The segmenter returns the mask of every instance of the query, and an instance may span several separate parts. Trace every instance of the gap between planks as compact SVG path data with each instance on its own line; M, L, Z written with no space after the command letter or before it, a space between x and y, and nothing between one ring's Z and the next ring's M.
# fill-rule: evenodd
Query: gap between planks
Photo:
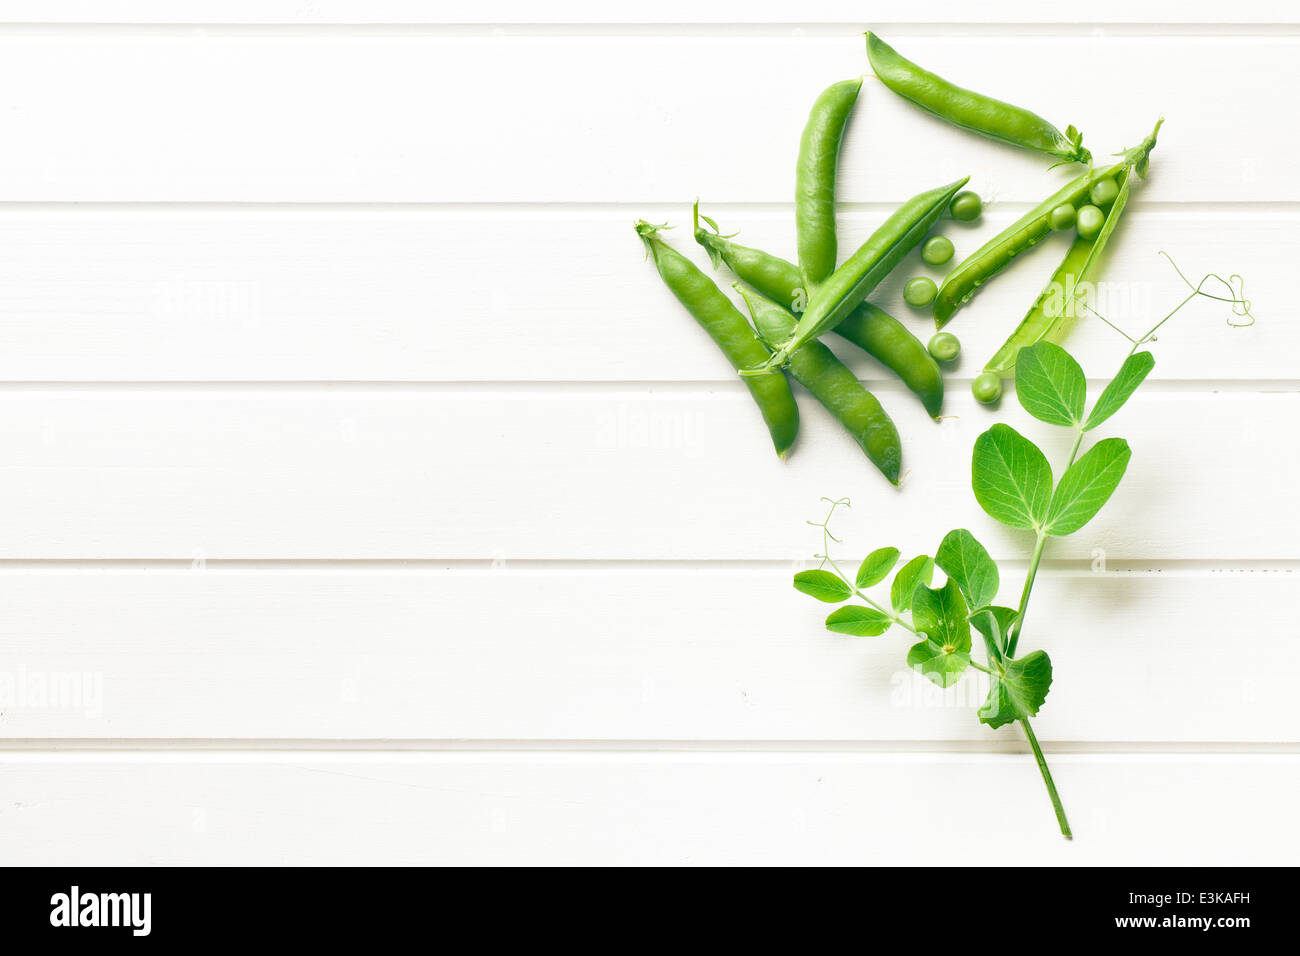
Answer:
M348 394L463 394L495 397L501 394L546 395L628 395L692 397L707 399L717 395L740 396L746 386L736 377L723 380L687 381L611 380L386 381L380 380L242 380L198 381L152 380L114 381L70 380L0 381L0 394L55 393L131 393L297 394L326 392ZM1246 395L1300 392L1300 379L1156 379L1143 382L1142 394L1202 397L1207 394L1226 393ZM873 376L863 379L871 384L872 391L884 394L907 393L903 383ZM973 376L948 375L946 385L969 385ZM1089 387L1099 391L1110 382L1105 378L1089 378Z
M1031 753L1026 742L1009 736L1002 740L973 741L733 740L573 740L260 738L30 738L0 739L0 760L64 758L86 755L125 760L162 755L200 760L211 754L241 754L257 759L323 754L348 759L357 754L404 754L430 757L539 755L559 757L604 756L671 759L693 755L770 756L830 755L850 759L859 756L927 757L936 755L993 756ZM1134 755L1194 756L1291 756L1300 754L1300 743L1237 742L1043 741L1043 750L1060 755L1104 757Z
M626 216L630 220L678 215L692 204L689 196L678 202L652 201L613 202L608 200L470 201L343 200L339 201L214 200L0 200L0 213L94 214L293 213L324 214L441 214L475 220L487 217L513 218L534 215L552 218L590 218L595 215ZM1128 207L1162 216L1190 214L1222 218L1284 220L1300 215L1300 200L1200 200L1154 201L1137 198ZM730 220L783 216L793 219L793 204L785 201L721 201L708 203L708 209ZM898 203L883 201L840 201L836 208L841 215L888 215L897 209ZM1035 202L1007 200L988 203L985 210L1009 218L1035 207Z
M230 23L198 22L173 23L125 22L0 22L0 38L51 37L87 38L122 37L337 39L341 37L374 38L567 38L636 36L737 39L798 36L815 37L840 37L862 32L868 21L735 23L630 22L620 23L563 22L555 23ZM892 37L993 37L1034 41L1044 38L1093 39L1098 37L1164 40L1243 38L1288 39L1300 36L1300 22L1211 23L951 22L896 23L885 21L869 21Z
M94 574L136 572L181 574L348 573L431 575L451 573L528 574L584 573L681 575L688 572L721 575L749 573L788 573L793 563L782 559L571 559L505 558L338 559L324 558L234 559L208 558L197 568L192 558L58 558L40 559L0 558L0 574L46 573L50 574L81 573ZM1221 562L1208 559L1170 559L1108 562L1105 572L1093 571L1088 560L1044 559L1040 566L1043 571L1057 576L1168 577L1202 577L1214 575L1292 574L1300 570L1300 559ZM1028 562L1019 558L998 561L1000 568L1023 572Z

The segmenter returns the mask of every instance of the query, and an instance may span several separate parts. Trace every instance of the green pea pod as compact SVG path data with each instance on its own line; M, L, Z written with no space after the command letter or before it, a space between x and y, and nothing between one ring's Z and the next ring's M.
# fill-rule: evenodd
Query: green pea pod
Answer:
M923 343L896 319L865 300L835 328L835 332L861 348L900 378L919 399L932 417L937 417L942 407L944 388L942 371ZM715 267L724 263L743 281L767 298L796 314L803 311L804 293L798 268L788 261L754 248L740 245L718 234L717 222L699 214L697 202L695 238L708 252ZM701 218L714 230L710 233L699 225Z
M1045 119L1030 111L958 86L924 69L899 54L888 44L872 32L866 32L868 56L872 69L883 84L897 94L950 123L992 139L1051 155L1067 162L1091 162L1091 154L1082 145L1082 137L1072 125L1063 133Z
M1068 330L1071 320L1077 316L1076 304L1082 297L1090 272L1097 263L1106 244L1118 224L1130 195L1130 182L1134 167L1126 167L1116 177L1119 193L1112 203L1100 232L1091 239L1078 238L1073 242L1062 263L1017 328L985 367L985 371L993 372L1005 378L1011 377L1020 349L1045 340L1058 344Z
M861 348L895 373L920 400L930 416L937 418L942 408L944 387L941 369L924 344L902 323L870 302L864 302L836 327L835 332Z
M824 280L835 270L837 262L837 244L835 222L835 189L838 158L845 129L863 81L859 78L834 84L819 95L813 106L801 137L796 174L795 217L799 266L806 282L811 288Z
M898 485L901 462L901 443L896 427L879 402L829 348L819 342L811 341L792 354L788 365L790 374L814 396L851 434L868 457L893 485ZM750 309L755 325L767 343L780 341L789 336L796 323L795 316L776 303L737 286Z
M951 184L921 193L904 203L820 286L811 294L808 305L789 338L777 345L772 356L763 366L741 370L742 375L762 374L785 365L791 355L806 343L833 329L844 320L925 236L959 190L969 179L965 177Z
M764 361L769 351L756 335L745 317L711 279L682 254L666 244L657 234L663 227L638 220L636 228L666 285L720 348L735 369L750 367ZM788 381L783 374L746 377L744 380L766 423L778 455L783 458L795 441L799 422L798 410Z
M1077 205L1087 197L1092 186L1100 180L1114 176L1127 167L1145 164L1156 142L1162 119L1142 143L1124 153L1121 162L1101 169L1093 169L1074 179L978 249L954 268L941 285L934 303L933 314L937 328L942 328L962 306L969 302L979 288L1004 269L1020 254L1038 243L1051 232L1050 213L1062 204Z

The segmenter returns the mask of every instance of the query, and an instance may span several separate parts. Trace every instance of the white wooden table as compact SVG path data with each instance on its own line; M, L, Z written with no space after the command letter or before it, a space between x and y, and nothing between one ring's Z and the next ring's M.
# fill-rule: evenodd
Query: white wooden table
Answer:
M1300 330L1293 295L1300 202L1291 101L1300 85L1300 27L1285 3L1090 3L1096 26L1075 26L1039 3L666 2L638 7L580 2L41 2L0 2L0 678L11 692L0 712L0 858L9 863L1298 863L1300 529ZM1061 841L1032 761L1016 732L980 726L966 697L924 695L903 667L904 640L835 638L788 580L818 547L819 497L850 495L845 559L882 545L932 551L947 528L968 526L1018 573L1027 543L982 517L968 489L971 441L1000 419L1062 451L1010 401L994 416L969 400L969 379L1025 311L1064 247L1030 255L953 321L969 359L952 375L943 426L865 358L856 365L900 424L909 474L901 493L887 488L844 434L808 400L797 453L779 465L742 387L643 260L632 220L688 222L692 198L747 242L790 254L794 144L812 99L828 82L868 71L860 31L871 25L925 65L1081 128L1098 158L1137 142L1161 114L1168 120L1104 276L1123 295L1111 315L1136 333L1182 298L1164 250L1190 275L1241 272L1259 322L1236 331L1215 303L1189 305L1160 337L1152 379L1105 433L1127 436L1135 452L1126 481L1096 523L1051 547L1025 640L1052 653L1057 677L1038 725L1078 837ZM852 248L904 197L967 173L990 205L981 224L948 231L966 253L1070 174L925 118L868 78L841 163L842 248ZM1118 366L1126 345L1094 320L1070 338L1095 388ZM927 323L900 303L905 269L875 298L923 333Z

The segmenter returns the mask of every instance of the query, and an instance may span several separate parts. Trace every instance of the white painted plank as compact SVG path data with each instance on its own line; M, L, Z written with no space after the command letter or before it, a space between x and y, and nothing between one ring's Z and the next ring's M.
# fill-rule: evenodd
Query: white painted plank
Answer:
M212 201L679 202L699 193L717 202L786 201L797 138L815 94L827 84L867 69L861 35L850 29L841 36L617 36L551 37L315 34L310 36L37 34L0 36L0 102L9 149L0 154L0 201ZM1263 36L1113 37L915 37L904 51L960 80L1081 127L1098 157L1136 142L1162 113L1167 119L1146 200L1292 202L1300 198L1286 125L1276 123L1273 99L1258 95L1261 74L1275 90L1300 85L1300 38ZM1010 199L1037 201L1068 173L1046 171L1042 159L956 130L901 101L871 80L845 147L841 199L893 202L969 173L986 191ZM1104 63L1083 85L1071 64ZM1273 138L1242 140L1240 130L1271 130Z
M565 0L541 6L521 0L430 2L423 0L239 0L179 4L165 0L116 0L110 3L87 0L8 0L0 4L0 23L91 23L408 24L525 24L558 23L596 24L749 23L802 24L830 23L854 25L860 22L865 9L856 0L819 0L794 6L780 0L663 0L651 6L630 6L586 0ZM1077 15L1096 23L1132 23L1165 26L1172 23L1294 23L1294 10L1273 0L1248 0L1228 6L1203 0L1182 3L1173 8L1152 0L1096 0L1066 18L1061 8L1023 0L1000 0L973 6L961 0L932 0L923 6L873 6L869 11L872 23L917 23L1075 24Z
M646 208L442 207L276 210L193 208L9 209L0 218L0 380L29 381L730 381L732 373L647 265L629 223L639 214L689 227L688 206ZM1166 249L1189 275L1242 272L1259 321L1249 332L1225 329L1226 308L1202 299L1162 334L1153 380L1297 380L1300 326L1286 315L1295 262L1286 243L1260 243L1260 235L1300 233L1297 213L1138 205L1117 235L1105 269L1103 314L1138 334L1179 302L1187 289L1158 251ZM988 286L952 324L968 355L949 387L960 390L1009 333L1064 254L1060 236ZM739 240L793 256L790 207L706 206L727 229L742 228ZM1095 319L1079 325L1068 343L1095 377L1109 376L1123 351L1121 340ZM930 320L903 305L900 288L912 274L935 274L914 254L873 298L927 339ZM946 225L962 256L1014 219L1024 207L1006 203L992 207L978 226ZM886 213L883 207L852 207L839 221L844 247L851 250ZM685 227L668 236L706 267ZM860 373L877 380L880 368L860 355ZM725 288L734 279L725 271L715 274Z
M1001 529L980 515L970 492L968 462L973 439L995 419L963 393L951 398L946 425L937 425L902 391L882 394L905 439L903 489L890 488L843 430L810 401L803 402L804 433L790 461L780 464L743 385L711 389L399 390L15 390L0 395L0 496L12 503L0 549L3 558L344 558L539 558L794 559L815 546L802 519L819 515L818 496L854 496L856 518L872 529L859 545L929 549L953 526L969 526L999 556L1025 556L1026 533ZM1051 546L1054 558L1084 558L1100 547L1115 560L1198 558L1219 561L1293 559L1300 515L1285 508L1300 472L1300 448L1275 436L1290 434L1300 408L1300 394L1151 393L1136 396L1101 432L1126 436L1136 451L1124 483L1094 525ZM1059 471L1068 451L1067 433L1035 422L1007 401L1002 417L1043 442Z
M0 828L0 851L10 865L298 864L796 864L1035 865L1297 864L1297 827L1291 801L1300 780L1300 758L1293 756L1056 755L1050 759L1077 838L1061 840L1034 764L1029 755L705 754L352 754L346 753L164 754L5 755L0 781L7 827ZM960 795L958 812L936 813L935 794Z
M943 693L910 672L903 663L910 636L900 630L876 639L840 638L821 627L828 608L794 592L780 565L745 570L657 568L255 571L13 571L0 574L0 733L6 738L678 741L965 741L987 748L1015 746L1016 728L991 732L973 714L988 689L975 674ZM1300 656L1282 650L1295 641L1295 576L1289 572L1144 574L1049 570L1040 575L1022 647L1047 649L1055 665L1051 696L1036 725L1041 740L1071 741L1296 743L1300 734L1290 690L1300 678ZM1014 604L1024 569L1007 568L1000 599Z

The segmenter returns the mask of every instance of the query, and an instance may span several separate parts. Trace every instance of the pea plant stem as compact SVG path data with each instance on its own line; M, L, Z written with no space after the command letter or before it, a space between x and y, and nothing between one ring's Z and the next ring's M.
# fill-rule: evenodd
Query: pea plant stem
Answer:
M1054 809L1062 835L1067 839L1072 839L1072 834L1064 808L1057 791L1048 765L1040 745L1027 718L1022 718L1020 722L1032 749Z
M1008 659L1014 657L1030 595L1045 546L1047 534L1039 529L1031 557L1015 620L1008 638L1005 655Z
M1128 355L1132 357L1143 345L1155 340L1156 332L1193 299L1199 296L1232 304L1234 314L1247 317L1253 322L1249 301L1244 296L1244 284L1240 294L1230 281L1212 273L1203 277L1199 283L1194 284L1181 272L1168 255L1162 252L1189 289L1189 294L1142 336L1135 339L1086 305L1083 306L1132 343ZM1013 657L1023 625L1029 599L1048 535L1039 527L1015 619L1006 643L1005 657L1009 659ZM1062 835L1072 840L1072 833L1045 757L1028 719L1024 718L1020 722L1033 751L1056 814ZM1085 430L1081 422L1075 425L1076 433L1065 472L1076 462ZM1204 285L1212 279L1216 280L1227 289L1230 297L1218 296L1204 291ZM1229 278L1240 280L1240 276L1234 275Z
M1073 839L1066 815L1044 754L1027 718L1022 718L1020 722L1032 749L1059 823L1062 835L1068 839ZM1044 548L1047 535L1040 530L1037 537L1020 602L1018 614L1007 643L1005 658L1009 659L1013 657L1029 598ZM1076 440L1076 452L1079 444Z
M1045 546L1047 535L1041 528L1036 530L1037 535L1018 608L1017 615L1007 642L1006 657L1014 656L1030 596ZM1076 460L1084 434L1083 425L1077 425L1075 439L1065 469L1066 473Z
M1036 538L1018 608L1017 615L1008 638L1005 656L1009 659L1014 656L1026 613L1029 600L1043 554L1048 535L1040 527L1036 532ZM1073 838L1066 815L1044 754L1027 718L1022 718L1020 722L1033 751L1059 823L1062 835L1069 840ZM1075 426L1076 434L1065 469L1067 473L1077 458L1084 434L1084 429L1081 422Z

